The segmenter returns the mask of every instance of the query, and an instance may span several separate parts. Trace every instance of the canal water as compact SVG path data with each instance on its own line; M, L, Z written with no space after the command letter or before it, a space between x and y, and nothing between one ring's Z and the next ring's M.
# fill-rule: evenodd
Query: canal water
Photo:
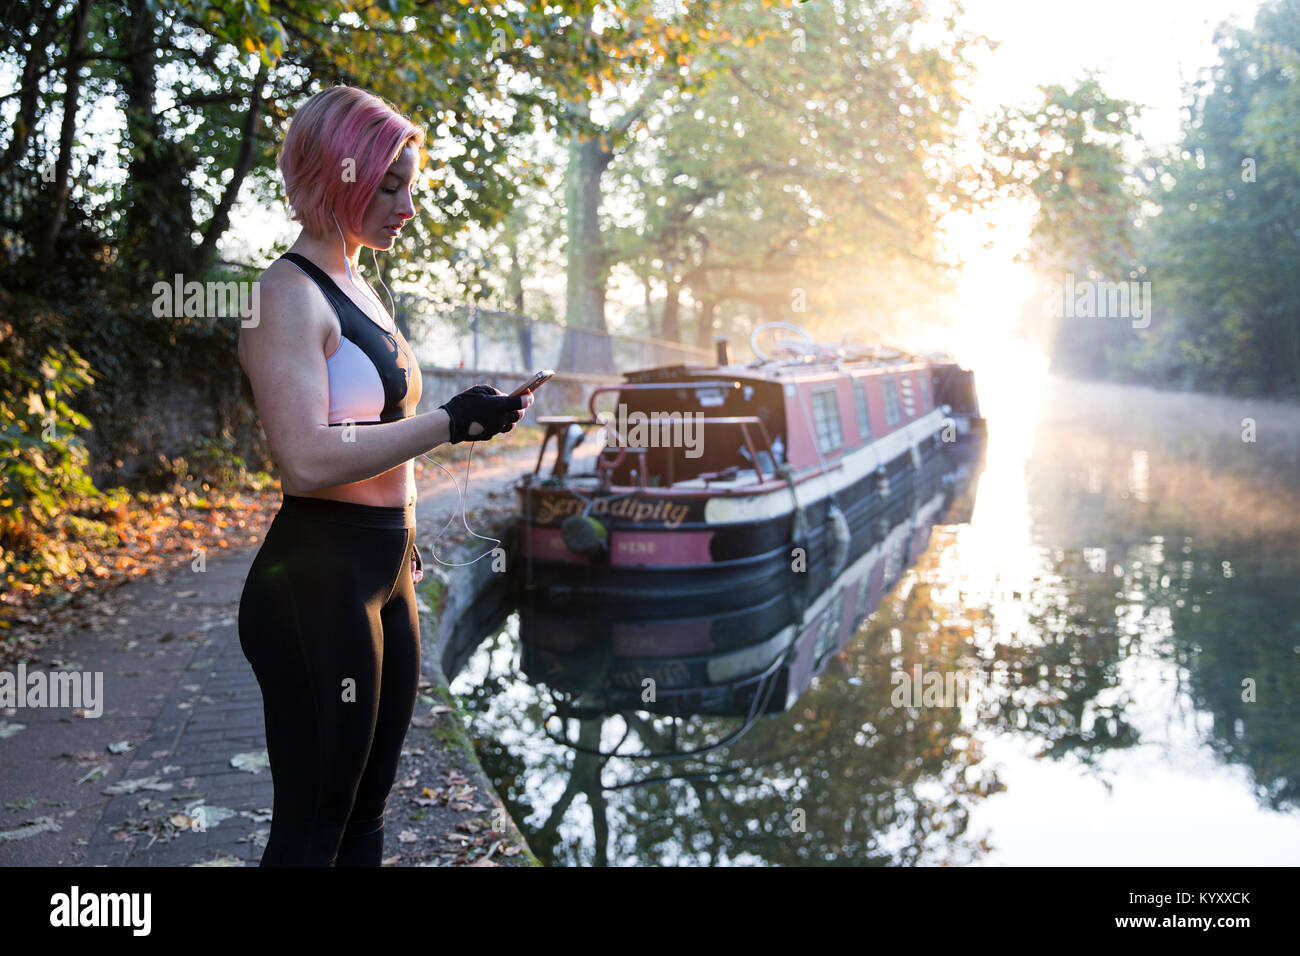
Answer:
M1026 366L1016 376L983 374L978 380L990 435L981 465L956 464L903 497L834 580L816 580L803 595L756 595L751 609L718 618L688 607L672 608L658 621L598 620L578 609L566 616L507 606L466 629L445 662L485 769L538 856L549 865L993 865L1298 864L1300 856L1300 407L1054 379Z

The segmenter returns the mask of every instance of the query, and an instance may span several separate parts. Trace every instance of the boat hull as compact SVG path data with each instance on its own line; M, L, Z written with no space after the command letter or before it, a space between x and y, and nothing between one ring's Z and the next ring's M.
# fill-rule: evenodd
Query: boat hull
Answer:
M829 492L825 482L809 482L745 496L655 496L652 489L620 499L630 504L616 513L613 505L589 509L608 529L608 547L593 554L577 554L564 544L562 519L586 506L566 490L528 483L518 488L520 520L518 545L523 564L520 584L528 596L556 609L570 609L574 604L616 606L638 615L669 614L679 601L703 602L717 611L752 606L756 595L770 589L805 588L811 579L829 574L864 551L922 494L940 484L964 450L935 444L915 455L904 455L886 465L884 482L875 471ZM842 514L848 542L837 542L835 510ZM748 512L754 515L750 520L709 520ZM657 507L668 499L678 510ZM635 520L637 513L656 517Z

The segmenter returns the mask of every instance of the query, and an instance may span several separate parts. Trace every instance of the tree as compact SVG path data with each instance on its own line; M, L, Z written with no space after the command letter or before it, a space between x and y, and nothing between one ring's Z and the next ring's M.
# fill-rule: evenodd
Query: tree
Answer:
M629 257L658 265L666 291L664 335L668 335L681 289L697 303L696 343L709 348L718 307L739 302L764 320L791 318L827 328L848 325L883 333L888 316L932 295L944 281L934 248L937 221L944 213L971 203L961 181L969 174L955 161L951 146L961 105L958 82L970 74L965 49L977 39L960 32L949 18L943 40L932 48L913 36L925 13L910 4L877 3L857 5L806 5L790 10L736 3L728 12L727 28L747 38L742 44L718 48L698 63L711 82L664 98L652 122L640 165L625 180L636 192L644 216L636 239L623 242ZM863 286L876 293L870 306L863 306Z
M991 182L1007 193L1035 200L1037 210L1030 238L1030 257L1048 284L1041 290L1040 303L1053 301L1047 290L1071 288L1071 275L1081 282L1147 280L1145 265L1138 261L1136 226L1142 194L1135 163L1126 156L1141 144L1134 127L1140 111L1136 104L1108 96L1095 75L1089 74L1072 87L1057 85L1040 87L1042 101L1031 108L1010 107L1001 111L986 128L985 146L995 158ZM1067 319L1063 311L1043 306L1055 368L1074 374L1102 375L1119 349L1132 347L1135 336L1132 324L1094 316Z
M638 2L598 3L582 17L551 30L541 48L546 55L533 63L530 73L537 86L531 95L567 142L568 162L565 187L567 248L566 334L559 364L564 369L614 370L605 314L606 283L614 257L603 235L600 212L605 171L636 130L643 125L653 105L672 90L702 81L691 75L690 65L703 43L732 43L732 35L716 26L727 5L717 0L691 4L672 22L656 18L652 2Z
M1194 88L1195 96L1181 151L1161 166L1160 212L1146 239L1170 315L1163 354L1138 353L1121 371L1154 365L1163 378L1230 391L1294 396L1300 394L1300 282L1293 264L1300 255L1300 162L1296 157L1295 107L1300 103L1300 2L1276 0L1261 7L1253 29L1221 29L1218 35L1219 63Z

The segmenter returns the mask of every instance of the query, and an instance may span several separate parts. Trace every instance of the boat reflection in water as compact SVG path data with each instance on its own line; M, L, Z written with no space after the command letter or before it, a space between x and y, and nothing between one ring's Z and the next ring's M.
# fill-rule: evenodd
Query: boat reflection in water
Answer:
M835 858L814 840L786 839L781 853L758 845L822 825L807 818L771 785L786 774L773 750L790 746L780 730L761 734L765 715L782 715L786 723L817 675L830 668L907 568L925 551L933 526L968 521L982 464L982 446L946 447L877 511L866 529L853 537L841 571L833 576L826 562L813 562L792 587L756 591L739 611L733 597L716 614L709 606L664 602L658 615L632 618L578 604L557 608L549 591L534 592L513 610L508 602L479 601L480 616L459 626L445 652L444 669L454 676L471 657L494 671L512 669L517 638L519 670L536 692L526 703L510 704L503 682L482 671L455 685L470 710L518 706L511 733L496 725L475 742L485 767L538 856L546 863L707 862L820 862ZM922 774L962 770L948 745L958 722L949 709L890 709L889 693L875 686L855 688L862 717L886 708L908 726L899 746L883 748ZM647 802L672 816L717 800L722 805L752 804L732 822L734 846L710 846L708 859L695 860L679 846L696 842L684 833L649 852L642 841L656 842L656 826L635 808ZM859 845L845 850L852 863L892 862L898 855ZM546 790L562 790L537 826L539 808L528 805L543 776ZM587 827L565 817L579 792L593 815ZM882 774L879 789L893 803L899 790L897 774ZM875 825L916 812L882 808ZM935 726L945 745L930 747L922 724ZM696 822L713 829L727 825L700 810ZM914 761L917 744L940 758ZM639 845L637 849L613 850L609 840ZM935 819L965 811L935 807ZM767 807L744 796L764 791ZM490 634L492 647L475 649ZM765 834L743 832L758 824ZM970 793L986 785L973 779ZM937 830L961 829L955 821Z
M523 674L550 690L557 718L587 720L632 710L679 718L698 716L746 718L740 729L708 747L711 751L737 738L759 714L789 711L832 656L841 651L927 543L935 522L955 523L948 507L961 492L960 511L970 497L971 464L954 466L950 456L939 456L907 495L900 495L879 512L868 532L854 538L846 568L832 579L823 561L806 569L800 587L754 592L752 601L742 610L713 614L707 606L665 603L662 616L633 619L609 613L563 613L525 605L519 610ZM647 757L680 759L684 754L656 750Z

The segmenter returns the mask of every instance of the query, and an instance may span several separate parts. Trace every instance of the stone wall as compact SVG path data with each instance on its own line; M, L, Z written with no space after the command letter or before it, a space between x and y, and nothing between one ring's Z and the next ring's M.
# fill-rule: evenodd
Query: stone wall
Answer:
M84 437L91 456L93 474L100 486L162 481L170 462L182 456L202 468L200 446L210 441L242 458L250 469L272 469L267 443L254 407L251 390L240 367L207 371L204 375L188 373L169 362L160 362L158 368L140 369L131 384L104 382L80 404L95 426ZM620 377L561 372L537 391L526 421L535 423L538 415L585 414L592 390L600 384L618 384ZM458 392L481 382L509 392L525 379L519 373L456 368L423 367L423 392L418 412L430 411Z
M534 423L538 415L574 414L584 418L588 413L587 404L593 389L601 385L618 383L622 381L620 376L574 373L559 373L534 393L534 404L530 407L525 421ZM523 383L526 377L517 372L502 372L456 368L423 367L423 396L418 410L422 412L432 410L460 391L479 383L489 384L507 393Z

